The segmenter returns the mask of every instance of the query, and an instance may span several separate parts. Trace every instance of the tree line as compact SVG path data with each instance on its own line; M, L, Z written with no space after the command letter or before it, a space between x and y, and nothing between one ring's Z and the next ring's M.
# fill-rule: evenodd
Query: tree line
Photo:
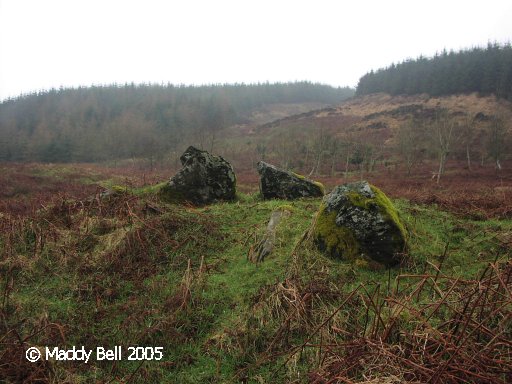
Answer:
M434 96L477 92L485 95L494 94L498 97L512 100L512 46L508 44L489 43L486 48L477 47L456 52L444 50L431 58L421 56L417 59L413 59L365 74L359 81L356 91L356 95L363 95L380 92L388 93L392 95L403 94L417 94L424 93Z
M354 90L348 87L340 88L308 82L274 83L190 86L169 84L165 85L132 84L53 89L19 96L5 100L0 105L0 161L85 162L93 162L142 157L157 158L167 153L179 150L184 143L192 143L210 149L214 143L220 130L231 125L245 123L254 110L267 104L315 102L335 104L354 95Z

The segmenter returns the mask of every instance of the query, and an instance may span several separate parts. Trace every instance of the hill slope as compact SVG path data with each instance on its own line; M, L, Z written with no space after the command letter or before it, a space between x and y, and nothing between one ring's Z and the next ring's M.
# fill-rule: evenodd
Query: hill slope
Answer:
M448 158L454 160L467 161L468 156L475 163L500 161L501 166L510 158L510 139L512 111L512 103L503 99L499 100L492 96L480 97L475 94L432 97L427 95L393 96L381 93L352 98L336 106L287 117L266 124L247 126L238 132L232 129L228 136L240 140L251 140L252 158L266 158L285 167L326 175L333 175L347 169L371 168L378 163L403 165L413 150L415 162L428 161L437 161L439 155L438 128L441 121L453 125ZM233 149L232 159L239 158ZM228 153L233 146L225 145Z
M0 103L0 161L89 162L146 157L152 160L180 152L182 148L192 144L207 147L213 146L219 130L230 125L251 122L254 118L265 119L264 109L274 105L282 105L281 110L286 112L285 105L294 104L299 111L328 104L335 104L353 95L353 90L306 82L279 84L188 86L126 85L54 90L23 96ZM258 111L264 116L256 117L252 115Z

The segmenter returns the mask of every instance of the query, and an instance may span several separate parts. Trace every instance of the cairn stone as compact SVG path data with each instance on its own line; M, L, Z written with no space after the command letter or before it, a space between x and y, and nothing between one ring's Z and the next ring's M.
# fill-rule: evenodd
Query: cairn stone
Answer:
M295 173L281 169L273 165L260 161L257 165L257 169L260 176L260 191L264 199L272 199L272 198L293 200L304 197L320 197L324 195L324 188L322 184L308 179Z
M314 231L315 241L320 249L332 257L349 261L362 260L374 262L388 267L396 265L400 262L406 246L406 231L393 204L382 191L367 182L363 181L338 186L328 195L323 199L318 216Z
M206 151L190 146L183 154L180 158L182 165L182 169L175 175L170 180L168 184L161 188L160 195L162 199L171 202L183 202L187 201L197 205L204 205L219 201L230 201L235 199L236 191L236 176L230 163L220 156L212 155Z

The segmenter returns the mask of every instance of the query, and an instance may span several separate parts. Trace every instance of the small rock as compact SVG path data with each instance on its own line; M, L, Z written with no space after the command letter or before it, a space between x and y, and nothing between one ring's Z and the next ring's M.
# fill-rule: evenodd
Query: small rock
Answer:
M274 198L283 199L296 199L304 197L320 197L324 195L324 188L322 184L308 179L303 176L281 169L260 160L257 165L257 169L260 176L260 191L264 199L270 199Z

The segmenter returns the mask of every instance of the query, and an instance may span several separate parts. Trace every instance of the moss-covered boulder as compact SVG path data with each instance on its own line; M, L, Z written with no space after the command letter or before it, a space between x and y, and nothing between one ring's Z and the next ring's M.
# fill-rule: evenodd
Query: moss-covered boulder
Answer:
M206 151L200 150L191 145L183 154L180 158L183 168L174 176L170 179L169 183L162 187L159 192L160 197L165 201L174 202L182 202L187 201L197 205L203 205L218 201L227 201L234 200L236 195L236 176L230 163L220 156L212 155Z
M406 230L400 219L397 211L387 196L377 188L365 181L338 186L328 195L324 199L321 205L314 231L315 241L320 249L332 257L350 261L361 259L378 263L387 266L392 266L399 263L406 246Z
M322 184L308 179L298 174L284 170L262 161L257 163L257 169L260 176L260 192L264 199L270 199L274 198L290 200L305 197L320 197L324 195L324 188Z

